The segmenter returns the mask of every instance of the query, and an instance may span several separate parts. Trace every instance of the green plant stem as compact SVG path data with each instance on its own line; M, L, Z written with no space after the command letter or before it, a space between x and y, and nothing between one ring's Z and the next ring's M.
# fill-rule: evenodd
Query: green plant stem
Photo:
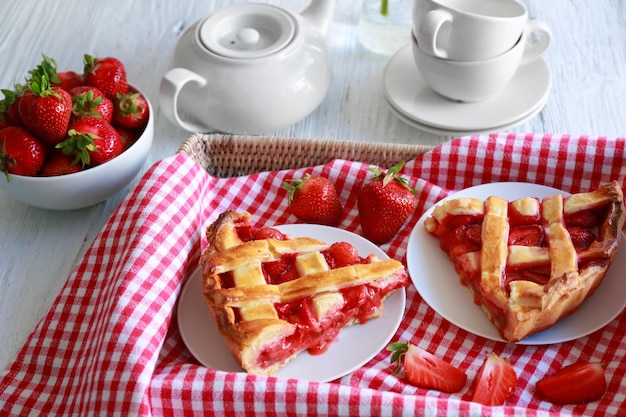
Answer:
M381 14L382 15L386 17L388 16L388 0L381 0L380 12Z

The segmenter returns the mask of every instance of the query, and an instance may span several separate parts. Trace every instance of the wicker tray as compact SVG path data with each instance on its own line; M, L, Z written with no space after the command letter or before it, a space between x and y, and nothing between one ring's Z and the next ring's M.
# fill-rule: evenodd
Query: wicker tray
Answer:
M364 162L389 168L399 161L412 159L432 149L432 146L420 145L396 144L278 137L212 134L191 134L179 148L178 153L187 153L212 175L218 177L231 177L260 172L320 165L335 159L341 159Z

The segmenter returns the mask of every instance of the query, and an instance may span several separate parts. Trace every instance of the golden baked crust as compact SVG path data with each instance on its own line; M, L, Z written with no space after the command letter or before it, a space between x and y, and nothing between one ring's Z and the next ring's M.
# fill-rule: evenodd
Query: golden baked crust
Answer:
M238 227L250 227L250 214L228 211L221 214L217 220L207 228L208 247L201 256L204 295L219 330L229 350L238 363L249 373L269 375L275 372L302 351L308 349L321 350L334 339L340 328L378 317L382 312L384 299L394 290L408 284L408 276L402 264L394 260L379 260L371 254L365 262L331 269L323 253L331 246L312 238L241 240ZM283 282L268 282L268 264L286 260L293 263L297 276ZM353 299L360 288L367 288L373 296L371 302L362 308Z
M440 239L440 245L454 264L462 283L470 288L474 295L474 299L496 327L503 338L510 342L516 342L532 334L548 328L577 309L581 304L601 283L618 250L626 217L622 189L616 181L602 185L594 191L567 196L557 195L539 199L529 197L510 202L495 195L486 199L463 198L447 200L437 206L425 221L427 231ZM471 227L480 227L479 240L471 236Z

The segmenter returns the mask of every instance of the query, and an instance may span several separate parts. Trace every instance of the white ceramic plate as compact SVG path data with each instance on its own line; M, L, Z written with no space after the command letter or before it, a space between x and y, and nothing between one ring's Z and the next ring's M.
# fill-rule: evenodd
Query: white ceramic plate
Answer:
M301 353L292 361L274 375L279 377L305 379L310 381L325 382L339 378L359 368L384 349L398 328L404 313L406 299L405 288L396 291L386 300L383 315L362 325L354 325L342 330L338 338L323 355L311 355L306 351ZM180 295L178 303L178 324L184 343L195 358L204 366L218 370L237 372L243 371L231 356L218 331L202 293L201 271L198 267L189 277ZM295 237L309 236L328 243L343 241L350 243L358 250L361 256L366 256L372 253L383 259L388 259L387 254L378 247L360 236L341 229L318 225L303 224L275 226L282 232Z
M470 290L462 286L452 264L439 246L438 241L427 232L423 224L425 219L432 213L434 207L424 213L411 233L408 245L407 260L408 268L411 278L419 293L430 306L448 321L474 334L497 341L504 341L483 312L474 302ZM626 251L623 244L602 283L591 297L586 300L575 313L556 323L553 327L523 339L517 344L532 345L543 345L564 342L585 336L603 327L614 319L626 305L626 282L620 275L626 268ZM484 199L492 195L496 195L511 200L527 196L544 197L564 192L550 187L526 183L491 183L468 188L453 194L445 198L474 197Z
M385 97L394 109L409 119L420 124L445 130L476 132L491 130L500 126L508 126L524 118L546 103L552 83L550 70L544 58L539 58L520 67L511 82L498 94L486 100L474 103L457 102L443 97L427 86L414 62L410 44L397 52L386 65L383 76L383 88Z

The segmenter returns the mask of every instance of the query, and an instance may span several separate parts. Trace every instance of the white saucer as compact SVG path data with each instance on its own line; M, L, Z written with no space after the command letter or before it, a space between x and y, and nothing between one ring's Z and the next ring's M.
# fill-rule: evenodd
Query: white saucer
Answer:
M391 112L403 122L419 130L429 133L445 136L458 137L476 134L498 133L506 131L531 119L540 112L548 101L549 95L546 95L545 99L538 104L535 109L520 119L508 124L497 126L488 127L484 129L466 130L454 130L434 127L417 122L402 113L397 109L387 99L386 101Z
M442 97L426 85L414 62L410 44L396 53L387 63L383 76L383 86L385 97L393 109L415 123L417 128L425 127L436 128L438 133L455 131L454 135L461 133L476 133L496 129L509 128L528 120L529 116L538 113L547 101L552 84L550 70L545 60L540 58L520 67L513 79L502 92L491 98L480 102L472 103L458 102Z

